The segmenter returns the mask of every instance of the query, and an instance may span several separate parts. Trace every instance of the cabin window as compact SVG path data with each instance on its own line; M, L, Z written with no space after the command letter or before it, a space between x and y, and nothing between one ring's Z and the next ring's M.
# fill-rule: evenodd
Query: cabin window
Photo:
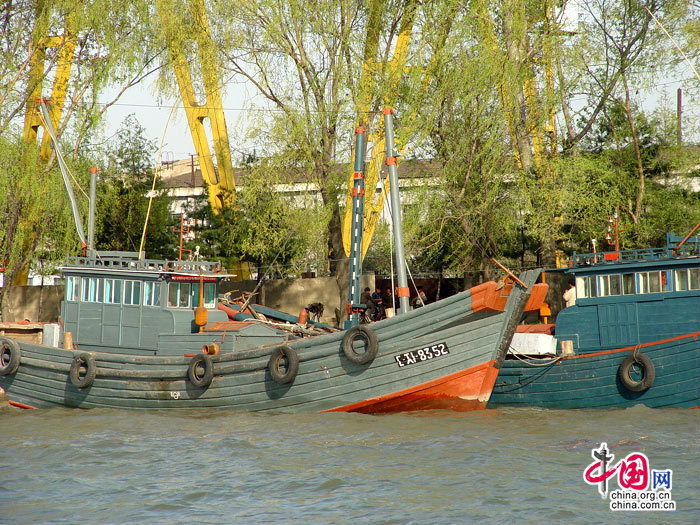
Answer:
M651 272L644 272L639 274L639 289L640 293L657 293L669 290L669 272L665 271L664 272L658 271L653 271Z
M635 273L629 273L627 274L623 274L622 278L623 284L623 295L631 295L636 293L636 288Z
M204 283L203 306L206 308L216 308L215 297L215 283ZM191 303L193 307L199 306L199 283L192 283L192 296Z
M149 306L160 306L160 283L151 281L144 282L144 305Z
M614 275L610 275L610 295L615 295L613 296L621 295L621 277L618 273Z
M619 274L614 274L612 275L605 275L599 277L599 294L601 297L608 296L615 296L620 295L621 291L620 276Z
M648 293L649 293L649 278L648 273L640 273L639 276L639 293L643 294Z
M700 289L700 268L688 268L689 280L689 290L696 290Z
M215 283L204 283L204 299L205 307L210 308L216 308L216 287Z
M140 293L141 285L140 281L132 281L128 280L124 282L124 299L123 303L127 305L136 305L140 304Z
M66 278L65 293L65 301L78 301L80 297L79 290L80 292L80 278L75 276Z
M101 284L100 288L104 287L104 291L103 295L105 303L117 304L121 302L122 292L122 285L123 281L118 279L105 279L99 284Z
M98 302L98 278L83 278L82 283L83 287L82 292L82 300L85 302Z
M191 306L191 287L190 283L173 282L169 283L168 296L168 307L179 307L186 308Z
M577 298L590 298L598 296L595 276L587 276L585 277L577 277L576 282Z
M675 270L675 287L676 291L686 291L689 289L688 274L687 268L680 270Z
M663 292L667 292L671 291L671 272L669 271L661 271L661 291Z
M649 293L649 272L639 273L639 293Z

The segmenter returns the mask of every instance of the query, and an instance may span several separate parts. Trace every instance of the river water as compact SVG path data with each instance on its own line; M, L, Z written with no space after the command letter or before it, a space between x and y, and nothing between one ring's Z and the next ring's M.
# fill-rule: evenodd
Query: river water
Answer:
M552 411L536 409L501 409L467 413L437 412L375 416L355 414L262 414L221 411L172 411L148 412L101 409L0 410L0 524L54 523L293 523L450 524L482 521L489 523L700 523L700 410L648 409L641 406L623 410L589 411ZM594 486L585 484L582 471L593 462L591 451L605 441L616 461L635 451L647 455L651 469L672 469L672 494L676 512L613 512ZM617 489L616 478L610 479L610 489Z

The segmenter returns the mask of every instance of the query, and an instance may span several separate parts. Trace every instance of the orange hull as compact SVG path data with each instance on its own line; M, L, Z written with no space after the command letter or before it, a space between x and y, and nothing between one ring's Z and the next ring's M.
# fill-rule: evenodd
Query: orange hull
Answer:
M458 411L480 410L485 408L494 385L499 370L493 366L496 361L492 360L459 372L403 390L325 411L330 412L337 411L369 413L398 412L437 409L448 409Z

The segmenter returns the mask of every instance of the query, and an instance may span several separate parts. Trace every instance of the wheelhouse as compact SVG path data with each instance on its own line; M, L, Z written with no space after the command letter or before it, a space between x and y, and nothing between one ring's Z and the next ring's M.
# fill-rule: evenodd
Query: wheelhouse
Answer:
M227 320L226 314L217 310L218 281L230 276L219 263L199 261L179 261L139 260L137 254L128 252L102 252L93 257L71 257L62 269L65 279L65 292L61 307L61 312L64 331L73 332L75 342L84 347L118 347L123 350L134 349L156 352L161 345L160 341L164 335L197 333L198 328L194 323L194 308L199 306L200 286L202 290L202 306L207 309L209 321Z
M684 333L690 333L700 330L700 237L689 238L687 244L680 245L681 238L668 233L666 248L586 254L573 254L571 266L564 272L575 277L576 304L559 312L556 323L556 338L560 341L571 341L574 352L584 352L645 343Z

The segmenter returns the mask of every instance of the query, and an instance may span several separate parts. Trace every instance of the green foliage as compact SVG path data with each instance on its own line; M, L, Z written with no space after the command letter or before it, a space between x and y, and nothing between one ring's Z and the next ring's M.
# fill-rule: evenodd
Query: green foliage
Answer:
M36 148L16 136L0 136L0 257L5 270L5 282L8 287L21 269L28 269L30 265L40 258L50 266L63 262L66 253L76 253L79 246L60 173L55 166L47 172L38 160Z
M196 230L197 239L187 244L188 249L194 249L199 246L200 254L206 258L222 260L225 265L241 261L252 262L262 273L266 273L274 262L273 271L282 276L293 275L304 270L304 262L308 256L305 248L311 244L311 239L317 232L312 228L319 223L311 219L312 210L298 208L273 189L273 169L258 166L247 171L237 194L236 205L223 208L219 214L213 214L208 202L203 197L188 214L199 221Z
M176 259L175 244L177 239L172 230L174 224L169 215L169 199L158 183L149 213L149 196L153 183L153 173L151 162L155 148L154 142L144 137L145 130L132 114L126 118L117 134L114 147L108 153L108 166L101 175L98 187L96 230L96 246L98 250L138 251L147 214L149 218L145 247L146 257L152 258Z

